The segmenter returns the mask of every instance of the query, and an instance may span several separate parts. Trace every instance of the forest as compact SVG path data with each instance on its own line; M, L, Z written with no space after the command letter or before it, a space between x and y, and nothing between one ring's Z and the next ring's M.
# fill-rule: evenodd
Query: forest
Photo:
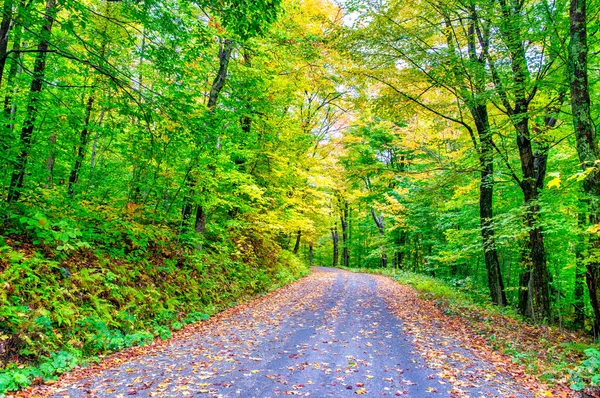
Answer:
M598 338L600 333L600 158L596 128L600 115L600 21L598 0L375 0L3 0L0 27L0 342L0 394L67 371L85 358L171 336L172 331L306 275L312 265L387 270L430 276L484 304L496 306L532 324L548 325ZM600 370L600 351L593 347L588 354ZM600 385L598 374L590 383Z

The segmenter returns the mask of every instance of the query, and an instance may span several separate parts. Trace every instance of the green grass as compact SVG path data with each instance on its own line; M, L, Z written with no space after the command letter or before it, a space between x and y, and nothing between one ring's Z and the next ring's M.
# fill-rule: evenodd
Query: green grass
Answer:
M468 295L452 287L444 281L425 275L408 271L398 270L390 268L351 268L339 267L352 272L356 272L383 275L390 277L400 283L414 287L419 292L422 297L432 299L440 299L455 302L463 302L467 303L472 301Z

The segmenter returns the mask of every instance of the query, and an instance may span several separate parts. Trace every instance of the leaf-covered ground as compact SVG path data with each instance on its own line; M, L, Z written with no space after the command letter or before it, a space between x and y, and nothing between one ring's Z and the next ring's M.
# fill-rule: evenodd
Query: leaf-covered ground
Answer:
M448 319L426 301L419 299L413 289L396 283L388 278L330 269L315 269L310 276L261 298L226 311L208 321L186 329L167 341L113 355L98 365L73 372L54 384L41 386L22 392L19 396L85 397L126 396L182 397L196 395L215 397L273 397L283 395L295 395L321 397L380 396L411 396L533 397L551 395L547 388L500 354L490 352L458 321Z

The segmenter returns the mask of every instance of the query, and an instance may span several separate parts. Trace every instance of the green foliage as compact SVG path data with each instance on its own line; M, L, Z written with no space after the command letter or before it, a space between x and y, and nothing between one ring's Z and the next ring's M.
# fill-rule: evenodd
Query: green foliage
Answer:
M457 299L457 293L450 287L440 281L433 278L418 274L406 272L402 272L395 275L394 280L407 284L412 286L428 298L441 299Z
M0 370L0 394L12 391L16 391L22 388L30 385L34 378L39 378L46 380L53 380L59 375L74 368L76 366L81 363L81 353L76 351L70 352L61 350L47 357L43 358L38 366L16 367L10 367Z
M383 269L379 268L346 268L354 272L364 272L385 275L393 278L397 282L411 286L417 290L425 299L431 299L442 300L448 302L453 302L468 303L476 299L464 285L452 285L440 279L418 273L388 268Z
M13 227L7 230L8 233L17 233L30 239L33 245L45 245L51 247L57 251L57 255L63 257L67 252L71 252L80 249L86 249L90 248L89 243L82 240L82 231L67 219L60 219L52 222L49 217L40 211L31 211L23 215L19 215L15 213L9 213L9 218Z
M577 392L590 385L595 386L600 386L600 351L596 348L589 348L584 351L587 357L571 374L571 388Z
M7 358L39 365L22 368L10 364L1 372L2 391L12 391L29 384L35 377L50 378L69 369L93 355L109 353L136 345L146 345L156 337L163 339L171 338L173 330L178 330L188 324L208 319L210 315L240 300L266 292L306 274L308 268L289 252L281 251L271 242L251 230L238 230L222 237L219 242L205 242L206 250L182 249L176 245L176 237L167 229L145 227L130 220L111 230L106 241L90 234L95 250L81 248L58 257L63 252L54 246L55 255L49 257L42 252L42 248L52 249L42 241L24 250L14 243L14 232L7 241L15 246L4 245L1 250L8 262L0 271L0 283L4 287L0 292L0 338L7 343ZM93 226L97 231L115 227L109 215L102 224ZM32 240L48 230L26 229L21 233L31 233ZM90 225L80 221L80 230L85 232ZM24 221L25 225L33 224L37 228L39 222ZM58 225L48 216L48 225ZM54 232L63 232L65 228L58 226Z

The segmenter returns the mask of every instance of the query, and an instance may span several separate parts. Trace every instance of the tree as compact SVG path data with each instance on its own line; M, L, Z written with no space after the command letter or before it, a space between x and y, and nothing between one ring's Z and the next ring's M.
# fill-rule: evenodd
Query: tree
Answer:
M486 87L487 79L485 68L485 48L490 44L480 43L477 36L478 4L472 2L459 7L439 2L421 4L418 12L429 15L421 21L425 24L417 25L410 19L397 20L404 2L389 2L388 8L374 9L366 11L368 18L375 18L360 35L358 43L366 42L371 49L363 51L365 59L358 62L381 64L386 72L375 75L371 72L367 75L399 96L401 100L414 104L435 117L440 117L455 123L468 132L480 163L480 218L483 254L488 274L488 284L493 302L501 306L507 304L495 241L493 224L494 146L487 108L489 94ZM424 96L432 87L440 87L449 97L457 99L452 110L434 105L431 99ZM414 85L413 90L399 89L402 79L398 74L405 74L409 78L416 73L424 81L422 85ZM396 66L385 59L396 59L406 63L399 73ZM446 50L438 48L443 39L446 43ZM464 108L470 114L471 120L462 113ZM398 33L389 36L390 30Z
M598 169L600 154L595 128L591 113L591 101L589 91L588 73L587 16L587 0L570 0L570 7L569 77L571 98L571 106L573 117L573 126L576 138L576 146L582 168L585 174L583 186L588 202L589 221L596 226L600 223L600 173ZM594 316L593 334L597 339L600 335L600 263L598 259L600 243L596 227L591 229L589 257L586 261L586 279L590 295L590 301Z
M47 54L49 47L49 41L56 14L58 10L58 5L55 0L47 0L45 9L44 24L40 33L40 41L37 47L37 56L35 62L33 73L33 78L29 92L29 98L27 107L27 111L20 136L20 152L17 158L8 190L7 201L12 202L20 198L23 185L26 168L30 154L32 135L37 118L39 109L38 107L39 97L44 85L44 80L46 65Z
M525 268L521 284L526 294L522 295L520 306L522 312L538 321L552 318L549 287L550 277L547 265L543 231L540 220L539 192L543 189L549 147L544 142L544 137L534 138L531 131L531 105L541 89L541 83L555 66L556 57L545 53L554 49L550 45L548 51L543 44L547 41L546 32L551 30L552 10L540 15L534 7L527 7L526 3L509 0L500 0L497 6L496 15L480 20L479 32L489 32L497 27L500 38L507 52L501 57L494 57L489 46L483 45L499 103L495 104L505 113L514 129L521 169L521 179L513 171L512 176L519 186L523 194L525 223L528 233L528 239L522 255ZM526 21L537 17L542 21L532 40L538 40L541 47L541 60L533 66L526 53L528 25ZM551 98L548 104L539 107L543 111L550 112L549 106L558 99ZM559 86L557 98L562 98L562 91ZM504 67L505 61L508 55L508 67ZM538 148L534 151L534 143L538 143ZM531 69L536 71L532 75Z
M4 74L4 70L8 56L9 31L13 22L13 10L14 6L12 0L8 0L4 2L2 10L2 18L0 21L0 89L2 86L2 79Z

